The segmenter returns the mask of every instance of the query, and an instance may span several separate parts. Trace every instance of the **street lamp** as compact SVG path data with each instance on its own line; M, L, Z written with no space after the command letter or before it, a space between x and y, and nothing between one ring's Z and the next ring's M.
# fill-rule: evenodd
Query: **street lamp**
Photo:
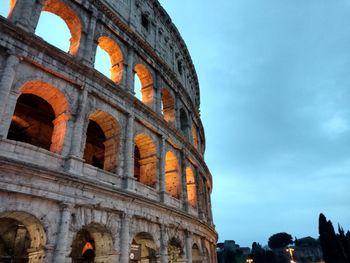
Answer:
M293 253L295 249L291 248L287 248L286 251L287 252L289 253L291 259L290 263L297 263L294 261L293 254Z
M247 258L246 263L253 263L253 259L248 259Z

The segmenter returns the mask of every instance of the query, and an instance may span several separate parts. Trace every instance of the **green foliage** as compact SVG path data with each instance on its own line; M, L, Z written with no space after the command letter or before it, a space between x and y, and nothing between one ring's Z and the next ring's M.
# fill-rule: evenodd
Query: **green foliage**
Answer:
M268 246L272 249L278 249L287 247L288 245L293 244L292 236L290 234L283 232L282 233L278 233L271 236L268 241Z

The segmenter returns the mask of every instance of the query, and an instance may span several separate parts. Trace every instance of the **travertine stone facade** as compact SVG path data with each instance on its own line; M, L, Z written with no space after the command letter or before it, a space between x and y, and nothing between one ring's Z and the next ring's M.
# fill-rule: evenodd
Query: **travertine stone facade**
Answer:
M63 263L70 262L122 262L216 262L215 246L217 238L212 219L210 195L212 188L212 177L204 161L205 137L199 113L200 98L197 76L185 43L168 15L156 0L9 0L10 8L8 17L0 17L0 261ZM58 16L66 23L71 35L69 51L65 53L34 34L42 10ZM97 46L109 55L111 63L109 79L94 68ZM142 99L135 98L135 77L140 80Z

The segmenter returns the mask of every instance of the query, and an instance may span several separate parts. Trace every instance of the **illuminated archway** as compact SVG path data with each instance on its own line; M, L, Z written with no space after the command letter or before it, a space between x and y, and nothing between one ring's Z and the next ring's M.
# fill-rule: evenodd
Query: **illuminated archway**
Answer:
M10 0L7 2L9 6L8 5L8 10L7 17L8 19L11 15L17 2L16 0ZM6 3L5 4L6 6Z
M195 208L197 205L197 201L196 184L195 177L193 171L194 170L190 167L187 167L186 170L186 179L187 195L188 201L191 206Z
M135 144L134 153L134 175L137 180L141 183L149 186L155 188L157 184L157 172L156 174L157 166L157 152L156 147L154 143L150 137L144 134L138 134L134 140Z
M166 154L165 161L165 180L166 192L170 194L173 197L179 199L180 197L180 175L178 159L174 153L170 151L169 150Z
M140 64L137 64L134 69L136 76L139 80L141 84L141 97L142 95L141 101L145 104L150 107L152 107L154 102L154 89L153 85L154 85L152 76L148 69L144 65Z
M105 170L112 172L116 170L117 164L117 157L119 152L120 134L120 126L118 122L109 114L105 112L101 111L96 111L90 115L89 120L89 124L87 130L87 135L84 153L84 158L86 162L92 165Z
M82 228L76 235L71 247L72 247L70 257L72 258L72 262L83 262L90 263L94 262L98 263L107 262L111 262L110 256L113 249L113 242L112 237L109 231L105 227L100 225L96 223L92 223Z
M192 262L195 263L201 263L202 261L202 259L201 252L199 248L195 243L192 247Z
M25 142L41 147L56 153L61 153L63 147L67 124L67 122L70 117L68 106L68 102L64 94L53 86L45 82L36 80L28 82L21 88L19 97L18 97L9 132L8 138Z
M184 258L184 252L182 248L181 242L178 239L174 238L173 238L169 241L168 246L168 262L171 263L179 263L186 262L186 260Z
M170 90L166 88L163 88L161 92L162 108L162 112L165 120L170 123L174 123L175 121L175 105L173 96Z
M106 36L103 36L98 39L98 45L101 49L107 53L110 59L111 68L110 69L110 76L111 80L119 84L121 82L123 73L123 62L124 60L122 52L120 48L116 42L110 38Z
M132 257L132 262L145 263L156 263L157 261L157 248L153 238L151 234L144 232L142 232L137 234L134 238L132 242L130 251L133 258Z
M53 14L59 17L64 21L68 28L71 35L70 42L69 53L72 55L77 55L80 45L81 36L82 32L82 25L80 19L70 6L58 0L47 0L44 1L42 10ZM39 22L40 24L40 19Z
M39 220L32 215L25 212L15 211L7 212L0 213L0 262L26 262L41 263L44 259L44 248L46 244L46 235L43 227Z

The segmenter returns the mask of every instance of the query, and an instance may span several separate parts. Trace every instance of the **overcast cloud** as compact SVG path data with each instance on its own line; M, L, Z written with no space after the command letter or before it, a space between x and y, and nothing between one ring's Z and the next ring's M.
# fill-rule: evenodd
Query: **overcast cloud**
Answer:
M345 229L350 229L350 71L350 2L346 0L331 1L327 0L218 0L214 2L207 0L161 0L163 5L184 37L192 56L199 76L201 87L201 112L206 132L207 144L206 159L214 178L213 207L216 226L220 240L233 239L242 245L250 245L254 240L266 244L269 236L277 232L286 231L294 236L301 237L309 235L318 237L318 214L323 211L332 221L335 226L339 222Z

